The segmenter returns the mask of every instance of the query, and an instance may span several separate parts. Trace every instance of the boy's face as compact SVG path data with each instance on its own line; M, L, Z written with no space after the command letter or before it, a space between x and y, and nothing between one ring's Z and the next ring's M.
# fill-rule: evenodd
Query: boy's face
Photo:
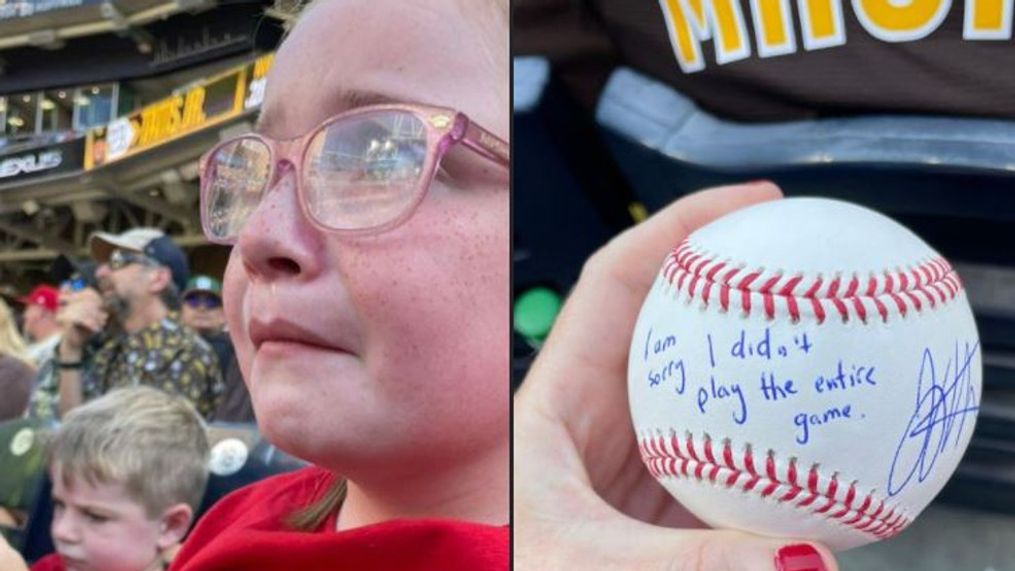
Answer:
M86 478L76 478L71 482L72 486L65 486L58 469L53 470L53 492L54 514L51 533L55 546L68 571L141 571L155 566L159 549L163 546L165 531L162 518L150 518L142 505L132 500L122 484L89 483Z

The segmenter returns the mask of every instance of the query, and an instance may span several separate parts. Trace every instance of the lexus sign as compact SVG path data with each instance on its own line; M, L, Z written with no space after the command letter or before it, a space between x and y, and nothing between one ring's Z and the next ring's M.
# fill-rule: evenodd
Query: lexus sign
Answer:
M45 150L43 151L33 152L23 155L0 160L0 179L13 177L23 174L28 174L57 168L63 163L62 151L58 150Z
M0 187L11 182L32 178L75 171L83 169L84 138L78 139L0 156Z

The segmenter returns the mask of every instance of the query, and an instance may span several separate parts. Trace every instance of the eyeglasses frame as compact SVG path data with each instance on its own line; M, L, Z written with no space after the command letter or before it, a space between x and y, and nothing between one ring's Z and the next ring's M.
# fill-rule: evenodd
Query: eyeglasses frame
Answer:
M459 144L505 169L509 168L510 154L508 143L469 119L464 113L450 108L418 104L380 104L359 107L328 117L306 134L288 139L275 139L257 132L242 135L220 142L201 156L199 161L202 228L208 240L214 243L229 245L238 241L239 233L230 238L217 238L209 230L209 204L211 189L207 174L211 158L224 147L249 139L261 142L269 151L269 170L262 193L269 191L277 182L276 178L280 164L285 161L294 171L298 201L303 215L320 231L346 236L360 236L385 232L402 224L413 215L427 194L442 160L455 144ZM371 227L351 229L333 228L323 224L310 213L303 182L303 171L311 143L317 135L337 122L360 116L383 111L408 111L420 118L427 131L427 163L414 191L415 195L402 214L386 223Z
M116 247L111 250L109 256L103 264L107 266L112 271L118 271L127 267L132 264L140 264L149 267L161 267L160 263L144 253L123 248ZM117 254L129 256L130 261L128 261L122 265L112 263L112 261Z

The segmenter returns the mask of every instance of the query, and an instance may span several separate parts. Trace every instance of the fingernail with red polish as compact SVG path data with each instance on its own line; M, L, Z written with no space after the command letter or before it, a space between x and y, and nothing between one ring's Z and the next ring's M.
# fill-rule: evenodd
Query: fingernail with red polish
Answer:
M789 545L779 549L775 557L776 571L828 571L819 553L813 546L806 544L797 544L795 545Z

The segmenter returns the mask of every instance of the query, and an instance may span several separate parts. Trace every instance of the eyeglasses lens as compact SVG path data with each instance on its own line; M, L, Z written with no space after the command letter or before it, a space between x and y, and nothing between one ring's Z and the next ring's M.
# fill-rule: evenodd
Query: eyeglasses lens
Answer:
M382 226L396 220L407 212L418 198L427 166L428 132L422 120L412 112L395 110L373 112L341 119L325 126L312 139L303 158L303 186L309 214L321 225L336 230L357 230ZM206 175L210 177L207 209L210 233L221 239L234 238L259 203L267 186L271 165L268 147L256 139L242 139L219 149L210 159Z
M400 217L413 203L426 162L427 134L424 124L414 114L406 112L385 112L370 114L335 123L318 133L311 142L307 155L304 183L311 214L323 225L336 229L364 229L383 225Z
M256 208L268 183L268 177L271 169L270 158L270 151L264 143L257 139L248 138L235 141L222 147L210 157L206 175L209 179L210 188L207 195L208 229L214 236L223 239L234 237L250 215Z

